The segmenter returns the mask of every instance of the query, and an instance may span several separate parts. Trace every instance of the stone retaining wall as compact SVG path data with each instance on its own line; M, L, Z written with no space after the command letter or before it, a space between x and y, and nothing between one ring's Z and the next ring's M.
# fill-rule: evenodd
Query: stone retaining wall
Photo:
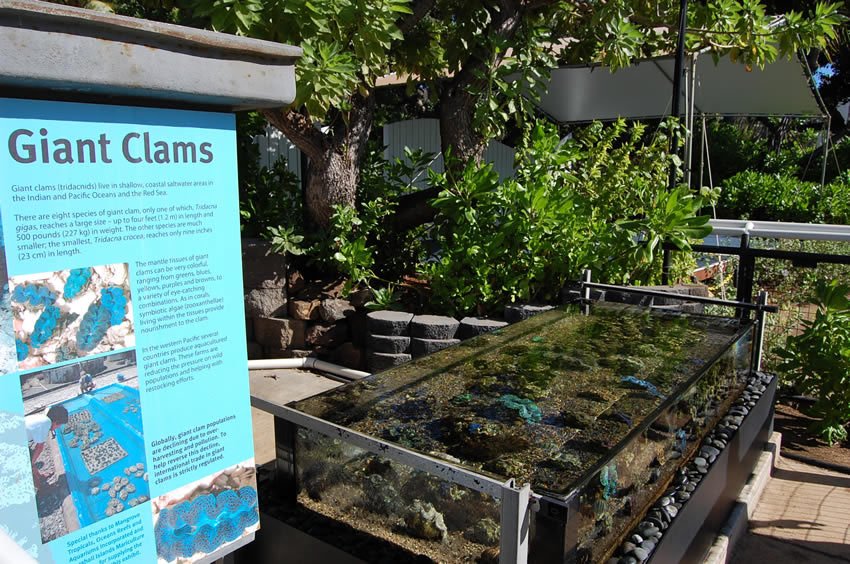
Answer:
M271 253L268 242L256 240L243 240L242 249L246 323L249 359L316 357L356 369L365 369L366 313L362 306L369 297L367 291L354 292L345 299L341 297L342 283L317 280L306 280L298 271L288 272L284 256Z

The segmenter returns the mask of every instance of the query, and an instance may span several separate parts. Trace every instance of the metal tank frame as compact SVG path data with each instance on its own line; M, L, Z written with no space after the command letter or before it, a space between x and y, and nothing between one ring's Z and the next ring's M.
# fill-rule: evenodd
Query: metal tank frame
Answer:
M532 527L536 528L535 537L545 536L550 544L557 545L552 552L535 555L535 562L563 562L576 532L569 530L569 514L577 510L578 494L581 488L600 469L595 464L564 498L533 492L529 484L519 485L512 479L501 481L437 458L411 450L299 411L287 405L277 405L259 398L252 398L253 406L275 416L276 460L277 483L290 482L293 495L295 491L295 428L301 427L344 442L439 478L488 495L499 501L501 506L499 564L524 564L528 561L532 539ZM767 293L760 294L758 303L740 302L631 287L592 283L588 270L579 286L579 302L590 307L592 290L616 292L732 307L740 311L756 313L754 322L742 317L734 339L740 339L749 329L754 328L750 374L759 370L765 313L779 311L775 306L767 305ZM611 451L617 450L647 429L656 418L679 399L675 396L666 399ZM715 355L689 382L689 386L700 380L728 349Z

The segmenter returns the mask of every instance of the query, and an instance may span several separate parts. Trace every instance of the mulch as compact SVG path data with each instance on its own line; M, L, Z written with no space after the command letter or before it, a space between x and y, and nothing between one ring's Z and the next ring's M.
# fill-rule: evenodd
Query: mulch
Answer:
M782 434L781 447L782 454L834 470L850 474L850 441L831 446L808 430L809 425L816 420L800 411L804 407L794 402L788 401L781 401L776 404L776 409L774 421L774 430Z

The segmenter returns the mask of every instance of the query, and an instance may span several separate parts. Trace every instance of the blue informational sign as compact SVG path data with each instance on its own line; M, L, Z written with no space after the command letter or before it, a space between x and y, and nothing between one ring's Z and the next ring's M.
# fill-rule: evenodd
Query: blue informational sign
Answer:
M250 538L259 525L250 410L242 288L234 119L231 114L5 99L0 101L0 260L2 295L0 302L0 530L40 562L144 562L206 559L223 554Z

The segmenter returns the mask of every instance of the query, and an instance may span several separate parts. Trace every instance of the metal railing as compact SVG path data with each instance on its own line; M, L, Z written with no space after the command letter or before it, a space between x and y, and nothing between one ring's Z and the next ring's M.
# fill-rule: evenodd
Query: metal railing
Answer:
M770 290L773 298L780 306L781 313L771 319L766 328L772 346L780 346L786 337L802 330L804 321L814 316L814 306L807 305L811 288L807 291L802 288L789 287L787 283L772 281L769 270L782 268L784 277L794 280L805 278L794 274L794 269L811 269L832 270L833 274L821 274L820 270L815 273L820 278L835 278L835 266L850 266L850 226L842 225L736 220L711 220L712 232L709 237L718 236L717 244L693 244L688 252L737 257L732 285L736 286L736 301L744 303L754 303L757 285ZM667 243L664 247L665 274L669 273L670 253L681 250ZM721 278L729 263L718 256ZM794 241L807 250L788 250L789 243ZM721 245L720 237L735 238L732 245ZM737 314L742 317L747 316L750 310L738 307ZM790 262L789 273L781 265L782 260ZM772 350L769 342L764 351L770 356ZM825 247L831 252L813 252ZM776 266L770 266L775 260Z
M721 255L735 255L741 258L736 278L737 301L752 303L756 258L766 258L776 260L790 260L795 266L814 267L821 263L842 264L850 265L850 255L758 248L751 247L752 238L761 238L814 241L850 242L850 226L839 225L737 220L710 220L712 231L711 235L741 238L738 247L731 246L700 244L692 245L690 251ZM665 244L662 283L667 284L669 276L671 252L681 250L670 244Z

